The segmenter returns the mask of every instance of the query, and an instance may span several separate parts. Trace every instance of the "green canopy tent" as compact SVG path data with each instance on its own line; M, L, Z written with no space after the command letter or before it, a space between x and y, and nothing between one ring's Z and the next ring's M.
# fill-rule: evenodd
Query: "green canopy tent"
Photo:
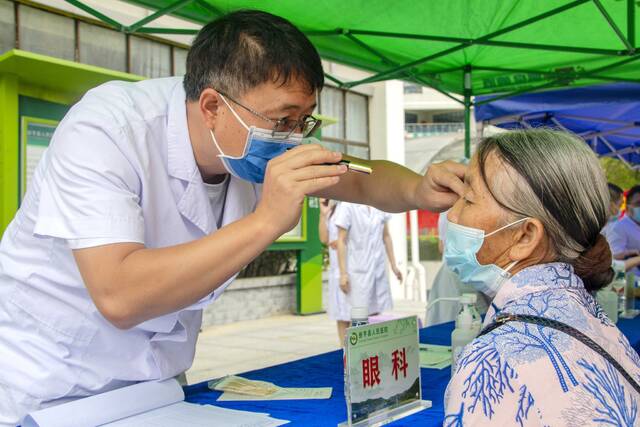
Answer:
M153 21L162 15L170 14L203 24L227 12L245 8L264 10L287 18L307 34L324 58L370 71L373 75L359 81L345 82L327 74L328 79L343 87L391 79L401 79L432 87L464 105L466 128L466 155L470 154L469 132L470 110L475 95L498 94L497 98L560 86L585 85L610 81L640 82L640 52L636 51L640 1L634 0L450 0L446 1L426 0L318 0L311 2L300 0L132 0L128 2L156 10L153 14L129 26L123 25L78 0L65 0L123 32L155 34L193 34L193 29L153 27ZM460 100L450 93L462 95Z

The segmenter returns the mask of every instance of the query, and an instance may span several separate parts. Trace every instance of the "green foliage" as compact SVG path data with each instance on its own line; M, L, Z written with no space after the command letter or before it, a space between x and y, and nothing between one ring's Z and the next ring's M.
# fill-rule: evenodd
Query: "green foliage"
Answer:
M420 261L440 261L442 258L438 248L438 238L435 236L419 236L419 245ZM407 253L410 254L410 238L407 241Z
M605 172L608 182L615 184L625 190L627 190L640 182L640 171L635 171L629 168L621 161L615 158L608 157L604 157L599 160Z
M264 252L242 270L239 275L238 278L271 276L294 273L297 271L297 251L268 251Z

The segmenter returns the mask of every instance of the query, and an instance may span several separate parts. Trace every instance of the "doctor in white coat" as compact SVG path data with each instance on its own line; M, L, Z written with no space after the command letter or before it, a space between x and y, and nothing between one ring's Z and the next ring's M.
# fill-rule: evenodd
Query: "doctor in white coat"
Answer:
M320 58L308 39L286 20L263 12L241 11L217 19L200 30L188 54L186 77L149 80L138 83L111 82L89 91L68 113L59 125L20 208L3 235L0 247L0 426L14 425L30 411L143 381L168 378L184 372L192 363L203 307L215 300L241 269L298 222L305 195L315 195L373 205L388 211L403 211L419 207L438 211L450 207L461 193L464 167L451 163L432 168L424 177L389 162L371 161L372 176L348 173L344 166L334 165L343 156L316 145L299 145L301 137L311 133L319 122L311 115L324 80Z
M369 206L344 202L337 205L332 221L338 229L337 248L337 255L340 275L339 284L341 295L334 301L335 307L330 311L338 322L339 338L344 343L345 332L351 318L351 307L366 307L370 315L377 314L392 309L393 303L387 273L387 257L392 273L402 282L402 275L396 264L392 241L387 224L392 215Z

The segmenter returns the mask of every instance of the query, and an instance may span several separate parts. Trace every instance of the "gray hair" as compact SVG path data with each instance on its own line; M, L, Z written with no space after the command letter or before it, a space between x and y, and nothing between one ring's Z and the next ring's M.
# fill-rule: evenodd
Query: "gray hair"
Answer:
M483 139L478 148L478 160L481 174L495 200L504 208L519 216L536 218L542 222L557 261L573 264L587 287L599 288L610 282L610 251L602 247L604 239L600 239L600 232L607 220L609 205L609 195L606 178L597 158L583 141L570 133L540 128L505 132ZM503 173L496 174L488 180L485 171L485 162L490 153L495 153L504 167ZM608 262L605 254L599 254L606 250L609 257Z

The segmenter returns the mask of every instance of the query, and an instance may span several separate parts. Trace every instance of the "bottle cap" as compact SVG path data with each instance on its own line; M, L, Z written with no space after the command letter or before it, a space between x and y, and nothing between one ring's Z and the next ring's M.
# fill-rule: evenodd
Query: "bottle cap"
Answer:
M351 312L351 319L364 319L364 320L368 319L368 307L352 307Z
M462 304L475 304L477 301L477 294L473 293L465 293L461 295L460 302Z

